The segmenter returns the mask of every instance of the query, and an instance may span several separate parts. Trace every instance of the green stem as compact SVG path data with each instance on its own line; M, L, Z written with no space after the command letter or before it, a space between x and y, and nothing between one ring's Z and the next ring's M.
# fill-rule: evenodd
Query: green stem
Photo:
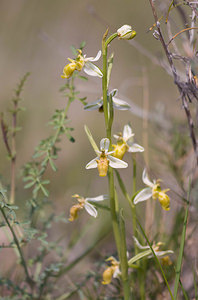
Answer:
M124 294L124 299L129 300L130 292L128 277L128 264L126 256L126 240L124 230L124 225L123 221L120 229L120 226L117 211L115 195L114 179L113 168L109 167L108 177L109 181L109 188L110 206L112 222L113 231L116 244L117 251L119 256L121 268ZM107 94L108 96L107 71L107 48L109 44L113 39L117 37L117 33L113 34L106 40L108 32L108 29L103 36L102 45L103 67L103 77L102 81L103 95L103 105L105 122L106 130L106 136L110 141L110 151L112 147L111 140L111 131L113 120L113 112L112 114L113 107L108 108L109 104L112 106L112 101L108 103Z
M143 228L137 218L138 224L139 226L141 231L149 246L152 252L157 264L158 264L159 267L162 275L164 279L164 281L168 289L171 299L174 300L173 295L171 291L170 287L168 283L168 281L161 265L158 258L155 253L155 252L152 247L151 243L150 243L146 234Z
M182 262L184 249L185 242L185 238L186 234L187 223L189 208L190 190L191 186L189 181L188 195L187 200L187 204L185 212L184 222L182 234L181 238L181 242L180 246L179 253L177 261L176 272L175 282L174 289L174 300L176 300L177 299L178 287L180 279L181 269Z
M9 203L12 204L14 204L15 200L15 189L16 171L16 133L17 121L17 117L18 101L15 100L14 103L14 107L12 115L12 127L11 144L12 144L11 149L11 186L10 199Z
M136 191L136 180L137 182L136 175L136 154L134 154L136 153L132 154L133 166L133 195L135 195ZM133 201L131 206L132 210L132 215L133 229L133 233L136 238L137 238L137 230L136 213L136 208L134 204L133 205ZM136 244L134 245L135 255L138 254L138 249Z
M105 36L104 34L102 45L103 64L103 76L102 80L103 98L103 104L104 114L106 130L108 130L108 112L107 95L107 47L105 47ZM108 131L107 135L108 139L110 137L111 139L111 137Z
M145 298L145 279L144 272L141 267L140 269L140 263L143 268L143 262L137 261L137 265L139 266L138 271L138 279L140 286L140 296L141 300L144 300ZM132 153L133 169L133 182L132 187L133 185L133 194L134 196L136 192L137 178L137 170L136 157L136 153ZM137 219L136 212L136 206L135 206L132 201L132 214L133 230L134 236L139 240L137 233L137 222L136 217ZM135 255L137 255L139 251L138 250L136 243L134 243L134 247Z
M129 277L128 279L128 265L127 254L126 237L125 228L125 224L122 212L122 209L120 212L120 233L121 241L120 256L121 268L122 276L123 288L124 292L125 300L129 300L130 298Z
M111 216L113 229L116 245L119 257L120 257L120 233L118 216L116 212L115 194L114 185L114 178L113 169L111 168L109 168L109 172L108 176L109 180L109 190L110 204Z

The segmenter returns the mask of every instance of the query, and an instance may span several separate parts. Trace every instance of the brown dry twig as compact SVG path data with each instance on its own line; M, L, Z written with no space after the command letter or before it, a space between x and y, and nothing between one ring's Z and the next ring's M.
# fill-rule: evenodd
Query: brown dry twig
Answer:
M152 0L149 0L151 6L157 29L157 35L162 45L170 66L175 85L177 86L179 92L180 98L182 101L182 105L185 111L186 116L189 128L191 138L194 150L196 157L197 163L198 165L198 147L195 133L193 120L190 109L189 108L188 102L190 101L191 102L193 97L194 98L198 101L198 90L196 82L196 76L189 76L193 74L192 73L190 65L190 59L186 57L186 60L182 59L184 61L186 61L186 65L188 66L188 71L190 67L190 72L187 73L186 80L184 81L183 82L180 78L179 73L173 62L174 54L173 54L169 51L168 46L173 39L178 35L183 32L189 30L194 28L192 28L184 29L171 39L167 45L165 41L161 31L160 24L154 4ZM178 58L180 58L179 55Z

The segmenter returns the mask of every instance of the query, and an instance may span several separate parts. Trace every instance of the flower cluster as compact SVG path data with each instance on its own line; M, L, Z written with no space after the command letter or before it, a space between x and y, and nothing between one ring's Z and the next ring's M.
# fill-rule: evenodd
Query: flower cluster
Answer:
M151 197L155 200L157 200L158 199L163 209L168 211L169 209L170 211L170 199L168 195L165 193L169 191L169 189L162 190L160 184L160 180L161 179L155 180L152 183L148 177L147 171L145 168L142 175L142 179L144 183L149 187L145 188L138 193L134 199L134 204L147 200Z
M91 76L103 77L103 75L100 69L91 62L93 62L98 61L101 55L101 51L98 52L95 58L93 57L86 58L86 55L82 55L82 50L79 49L77 50L79 53L76 59L72 59L68 58L68 60L71 62L65 66L63 70L63 75L61 75L62 78L66 78L66 79L70 78L75 70L80 71L83 69L85 73Z

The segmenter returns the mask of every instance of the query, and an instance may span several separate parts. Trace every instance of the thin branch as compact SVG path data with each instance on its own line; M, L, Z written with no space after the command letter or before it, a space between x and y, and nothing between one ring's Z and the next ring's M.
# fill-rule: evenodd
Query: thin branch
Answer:
M158 17L152 0L149 0L152 10L153 14L157 27L158 35L160 42L161 42L167 58L171 68L173 77L174 79L174 83L177 85L182 102L186 115L190 132L190 134L194 150L196 156L197 164L198 166L198 150L196 138L194 130L194 126L193 121L190 110L189 109L187 101L187 98L190 98L189 94L189 90L192 94L192 90L191 88L189 89L188 83L183 83L181 82L176 69L173 62L173 57L171 52L169 51L162 34L160 27L160 22L158 21ZM193 92L193 96L195 96L195 98L197 98L196 93L194 94Z
M197 29L198 29L198 27L189 27L191 28L186 28L180 31L172 37L168 43L167 44L167 48L169 45L177 36L186 31Z

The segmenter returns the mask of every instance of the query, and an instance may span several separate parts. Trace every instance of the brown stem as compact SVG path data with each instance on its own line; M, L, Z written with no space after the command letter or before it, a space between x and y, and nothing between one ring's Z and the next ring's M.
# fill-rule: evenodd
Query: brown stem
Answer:
M12 118L12 133L11 142L12 147L11 164L11 185L10 200L10 204L14 204L15 200L15 187L16 169L16 135L17 117L17 101L14 101L14 108Z
M11 151L8 140L8 129L6 123L4 122L3 113L1 113L0 116L0 121L1 127L3 138L4 143L7 150L9 156L11 157Z
M152 10L155 21L156 22L159 39L162 45L169 63L171 68L174 80L174 82L176 85L179 91L180 96L182 100L182 102L186 115L190 132L190 134L193 146L197 161L197 166L198 164L198 150L195 133L194 130L194 126L193 121L190 110L189 111L188 104L186 98L188 95L186 91L181 87L183 86L181 81L180 80L175 67L172 59L172 55L169 51L164 39L160 28L160 24L153 2L153 0L149 0Z

